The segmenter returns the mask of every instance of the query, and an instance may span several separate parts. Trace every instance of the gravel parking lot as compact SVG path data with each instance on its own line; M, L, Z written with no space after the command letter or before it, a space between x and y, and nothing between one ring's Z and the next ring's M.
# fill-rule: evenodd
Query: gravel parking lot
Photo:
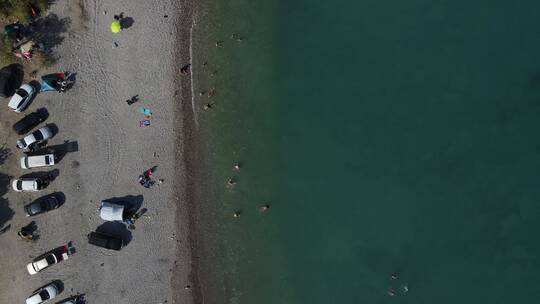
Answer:
M40 93L24 113L13 113L4 105L0 112L0 157L0 225L10 225L10 229L0 235L0 303L20 303L36 289L54 280L61 280L65 288L58 300L79 293L85 294L89 303L173 303L173 290L189 284L190 260L187 241L188 225L180 216L187 206L177 197L184 183L181 174L182 164L175 159L181 114L176 106L175 85L179 65L175 63L175 27L176 1L81 1L59 0L54 2L51 13L56 15L58 45L54 48L59 61L46 72L72 71L77 81L73 88L64 94L49 92ZM58 164L48 170L24 170L19 167L19 159L23 154L14 146L18 136L11 128L14 122L30 112L43 107L51 114L45 123L54 123L59 131L47 144L58 152L65 154ZM104 222L99 216L98 209L101 199L127 197L148 210L136 223L134 230L124 230L129 242L120 252L107 250L87 244L86 235ZM48 188L38 193L16 193L8 188L9 179L28 173L46 171L57 170L58 175ZM73 243L74 253L67 259L31 277L26 270L26 264L36 256L69 242ZM23 205L43 195L54 192L64 193L66 202L58 209L32 218L24 217ZM113 14L122 12L134 20L131 27L114 36L109 29ZM19 238L15 232L34 219L39 229L40 239L30 243ZM137 177L145 170L156 165L155 179L164 181L148 189L138 185ZM138 122L144 118L140 107L149 107L153 112L150 126L140 127ZM134 95L139 95L140 101L130 106L124 101ZM186 291L182 303L192 303L190 293ZM173 271L178 271L177 280L173 285L171 281Z

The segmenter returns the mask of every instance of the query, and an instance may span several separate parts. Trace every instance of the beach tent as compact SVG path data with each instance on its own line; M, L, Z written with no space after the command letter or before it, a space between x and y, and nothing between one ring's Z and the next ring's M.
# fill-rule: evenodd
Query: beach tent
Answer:
M111 32L114 33L119 33L121 30L121 24L119 20L114 20L113 22L112 20L111 27Z
M100 216L103 220L110 221L123 221L124 206L122 205L111 203L107 201L103 201L101 202L100 211Z
M52 74L48 74L41 77L42 81L41 90L41 92L54 91L59 91L60 87L59 82L63 81L65 77L65 73L54 73Z

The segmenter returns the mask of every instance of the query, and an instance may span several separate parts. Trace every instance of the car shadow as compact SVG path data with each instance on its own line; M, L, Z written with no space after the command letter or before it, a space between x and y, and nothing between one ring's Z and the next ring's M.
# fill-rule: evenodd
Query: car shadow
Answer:
M5 174L0 172L0 228L2 229L6 228L4 226L8 221L12 219L15 213L9 206L9 202L5 195L8 191L8 187L11 177Z
M27 153L28 156L41 155L51 153L55 155L55 163L59 162L64 158L67 153L78 152L79 150L77 141L70 141L65 140L63 144L47 146L48 147L42 147L33 151L34 152Z
M96 228L96 232L102 233L121 238L125 246L127 246L132 239L132 234L123 223L117 222L113 222L109 221L102 224Z
M22 175L20 178L39 178L48 183L49 183L55 180L59 175L59 169L55 169L50 171L44 172L34 172Z
M71 296L57 303L58 304L72 303L72 302L76 304L85 304L86 302L85 298L85 294L76 294L78 295Z
M77 73L75 72L71 73L69 73L68 77L66 79L67 82L66 91L70 90L75 84L77 76Z
M54 281L44 284L46 285L41 286L32 292L34 293L43 288L51 284L51 283L55 285L57 287L58 291L59 294L63 292L64 290L64 285L62 281L60 280L52 280Z

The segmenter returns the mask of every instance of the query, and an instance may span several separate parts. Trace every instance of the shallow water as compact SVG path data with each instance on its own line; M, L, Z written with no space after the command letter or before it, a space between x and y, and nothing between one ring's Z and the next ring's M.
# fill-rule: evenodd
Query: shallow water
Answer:
M229 1L213 3L210 68L219 72L207 82L216 87L215 108L202 119L211 124L212 139L210 147L215 199L208 203L218 211L217 252L226 277L218 288L225 292L229 303L384 303L397 300L404 303L509 303L529 303L538 296L540 246L535 237L540 216L539 198L540 140L535 132L539 129L540 101L540 2L522 1L519 5L505 1L367 1ZM233 32L245 37L241 43L229 38ZM271 209L262 215L257 207L270 203ZM232 188L225 187L230 176L239 182ZM240 172L230 170L236 161L243 163ZM213 42L222 39L224 48L214 48ZM231 217L236 210L243 212L240 218ZM394 299L386 293L391 287L395 292ZM395 271L399 279L389 279Z

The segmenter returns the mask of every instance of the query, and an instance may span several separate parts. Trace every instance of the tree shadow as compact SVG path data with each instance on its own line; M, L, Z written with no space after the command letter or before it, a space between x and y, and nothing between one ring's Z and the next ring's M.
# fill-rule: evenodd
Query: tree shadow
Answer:
M60 162L67 153L78 152L79 150L77 141L71 141L67 140L62 144L49 146L34 150L33 152L27 153L28 156L41 155L51 153L55 155L55 161L56 163Z
M7 192L9 188L9 184L11 177L3 173L0 173L0 229L4 228L4 226L8 221L12 219L14 215L14 211L9 207L9 202L4 196Z
M130 230L128 230L124 224L119 222L111 222L109 221L102 224L96 228L96 232L97 232L109 235L116 237L121 238L125 246L127 246L132 239L132 234Z
M5 97L12 96L15 92L15 90L21 86L23 81L24 75L23 66L20 64L11 64L7 66L0 69L0 84L4 87L0 87L0 96Z
M6 146L6 144L3 144L0 148L0 165L4 164L7 159L11 153L11 149Z
M31 24L34 31L34 35L33 38L35 42L43 48L46 53L48 53L55 47L59 45L63 42L64 38L62 34L66 33L71 23L71 18L59 18L55 13L51 13L47 15L38 19Z

